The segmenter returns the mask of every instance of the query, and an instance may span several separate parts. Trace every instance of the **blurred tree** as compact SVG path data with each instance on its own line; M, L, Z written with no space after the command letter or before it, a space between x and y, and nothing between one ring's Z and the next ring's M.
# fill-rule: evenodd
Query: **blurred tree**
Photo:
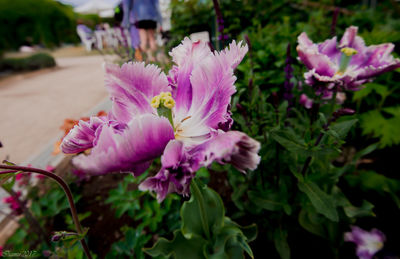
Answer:
M73 43L78 41L75 29L76 27L76 15L71 7L52 0L2 0L0 3L0 36L2 40L0 42L0 52L9 49L15 49L22 45L42 44L47 47L54 47L59 45L63 42Z

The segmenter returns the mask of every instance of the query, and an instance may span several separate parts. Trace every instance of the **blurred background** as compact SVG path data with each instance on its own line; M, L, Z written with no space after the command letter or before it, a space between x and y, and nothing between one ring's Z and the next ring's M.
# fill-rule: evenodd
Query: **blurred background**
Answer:
M395 44L394 56L398 58L400 51L400 3L396 0L323 0L319 1L291 0L219 0L222 19L216 11L212 0L159 0L162 19L156 30L157 48L154 61L134 47L130 32L122 25L123 9L121 0L0 0L0 158L19 164L52 169L67 179L77 197L77 202L84 225L90 227L89 246L101 258L144 258L141 248L151 246L157 237L151 233L167 234L178 228L179 210L178 198L173 196L161 206L151 198L143 198L137 191L138 180L130 180L114 175L88 179L82 173L71 168L68 157L63 156L59 150L60 140L80 119L106 111L111 106L104 84L103 62L121 63L135 60L155 63L167 71L172 66L168 52L187 36L209 42L211 48L219 50L232 40L249 40L251 51L236 71L238 92L237 100L243 98L250 81L266 94L280 91L284 83L288 43L291 43L292 56L296 57L297 36L304 30L314 42L320 42L334 35L341 35L349 25L356 25L367 45L391 42ZM357 166L370 173L361 179L350 176L342 182L344 190L353 191L349 186L358 188L359 192L350 194L361 202L361 195L376 204L375 213L377 217L359 220L368 228L379 227L390 237L399 232L400 184L397 159L400 152L400 111L397 107L400 100L399 69L378 78L367 90L348 94L345 105L356 110L359 122L348 138L352 143L344 147L345 156L337 164L344 165L360 150L373 143L378 143L376 149L364 159L357 160ZM23 183L16 189L21 191L45 235L41 236L30 228L31 224L21 212L17 217L7 203L0 203L0 245L10 250L49 250L55 244L46 244L45 238L52 230L73 228L65 198L56 185L31 178L36 187L29 188ZM296 227L296 234L289 240L296 258L322 258L309 256L309 250L314 250L316 256L330 250L328 258L355 258L346 256L353 253L353 246L338 244L339 237L318 237ZM280 258L266 230L274 224L266 222L253 245L256 258L262 258L267 248L272 258ZM264 211L246 218L241 210L235 216L245 225L271 214ZM236 208L237 203L231 196L233 190L229 189L223 196L226 208ZM390 239L387 244L393 254L400 254L398 239ZM78 245L65 257L74 258L82 255ZM236 117L234 127L246 129L244 120ZM304 68L294 59L294 67L297 72ZM10 195L0 188L0 199ZM140 205L148 215L139 217ZM297 226L297 218L289 222Z

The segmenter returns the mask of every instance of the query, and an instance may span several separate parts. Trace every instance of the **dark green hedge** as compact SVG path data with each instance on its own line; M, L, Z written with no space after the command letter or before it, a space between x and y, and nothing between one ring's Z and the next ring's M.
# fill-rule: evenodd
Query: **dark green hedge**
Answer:
M39 53L23 58L8 58L0 60L0 71L8 70L17 71L22 71L37 70L42 68L53 67L56 65L54 58L50 55L46 53Z
M72 43L80 41L76 34L76 18L74 13L72 7L60 3L53 0L0 0L0 52L9 49L15 49L24 44L41 44L47 47L54 47L59 45L63 42L68 42Z

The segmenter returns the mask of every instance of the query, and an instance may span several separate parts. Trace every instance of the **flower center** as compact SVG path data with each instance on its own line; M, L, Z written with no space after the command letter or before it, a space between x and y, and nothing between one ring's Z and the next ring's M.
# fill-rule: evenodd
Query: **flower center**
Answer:
M374 247L376 251L378 251L382 249L383 247L383 242L382 242L376 241L378 242L373 242L372 246Z
M172 116L172 111L171 109L175 106L175 102L173 98L172 97L170 92L162 92L158 95L153 97L150 103L152 107L157 109L157 114L160 116L166 117L168 119L174 129L173 117Z
M346 47L341 49L342 54L340 60L339 70L336 73L336 74L341 75L345 72L351 60L352 56L357 54L358 52L354 48Z

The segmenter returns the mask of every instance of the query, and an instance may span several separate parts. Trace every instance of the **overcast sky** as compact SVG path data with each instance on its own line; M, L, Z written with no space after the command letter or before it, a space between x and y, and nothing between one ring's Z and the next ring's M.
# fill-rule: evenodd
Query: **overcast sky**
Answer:
M63 3L68 4L75 6L78 6L83 4L89 1L92 1L90 0L56 0ZM115 4L121 1L122 0L103 0L101 1L108 2Z

